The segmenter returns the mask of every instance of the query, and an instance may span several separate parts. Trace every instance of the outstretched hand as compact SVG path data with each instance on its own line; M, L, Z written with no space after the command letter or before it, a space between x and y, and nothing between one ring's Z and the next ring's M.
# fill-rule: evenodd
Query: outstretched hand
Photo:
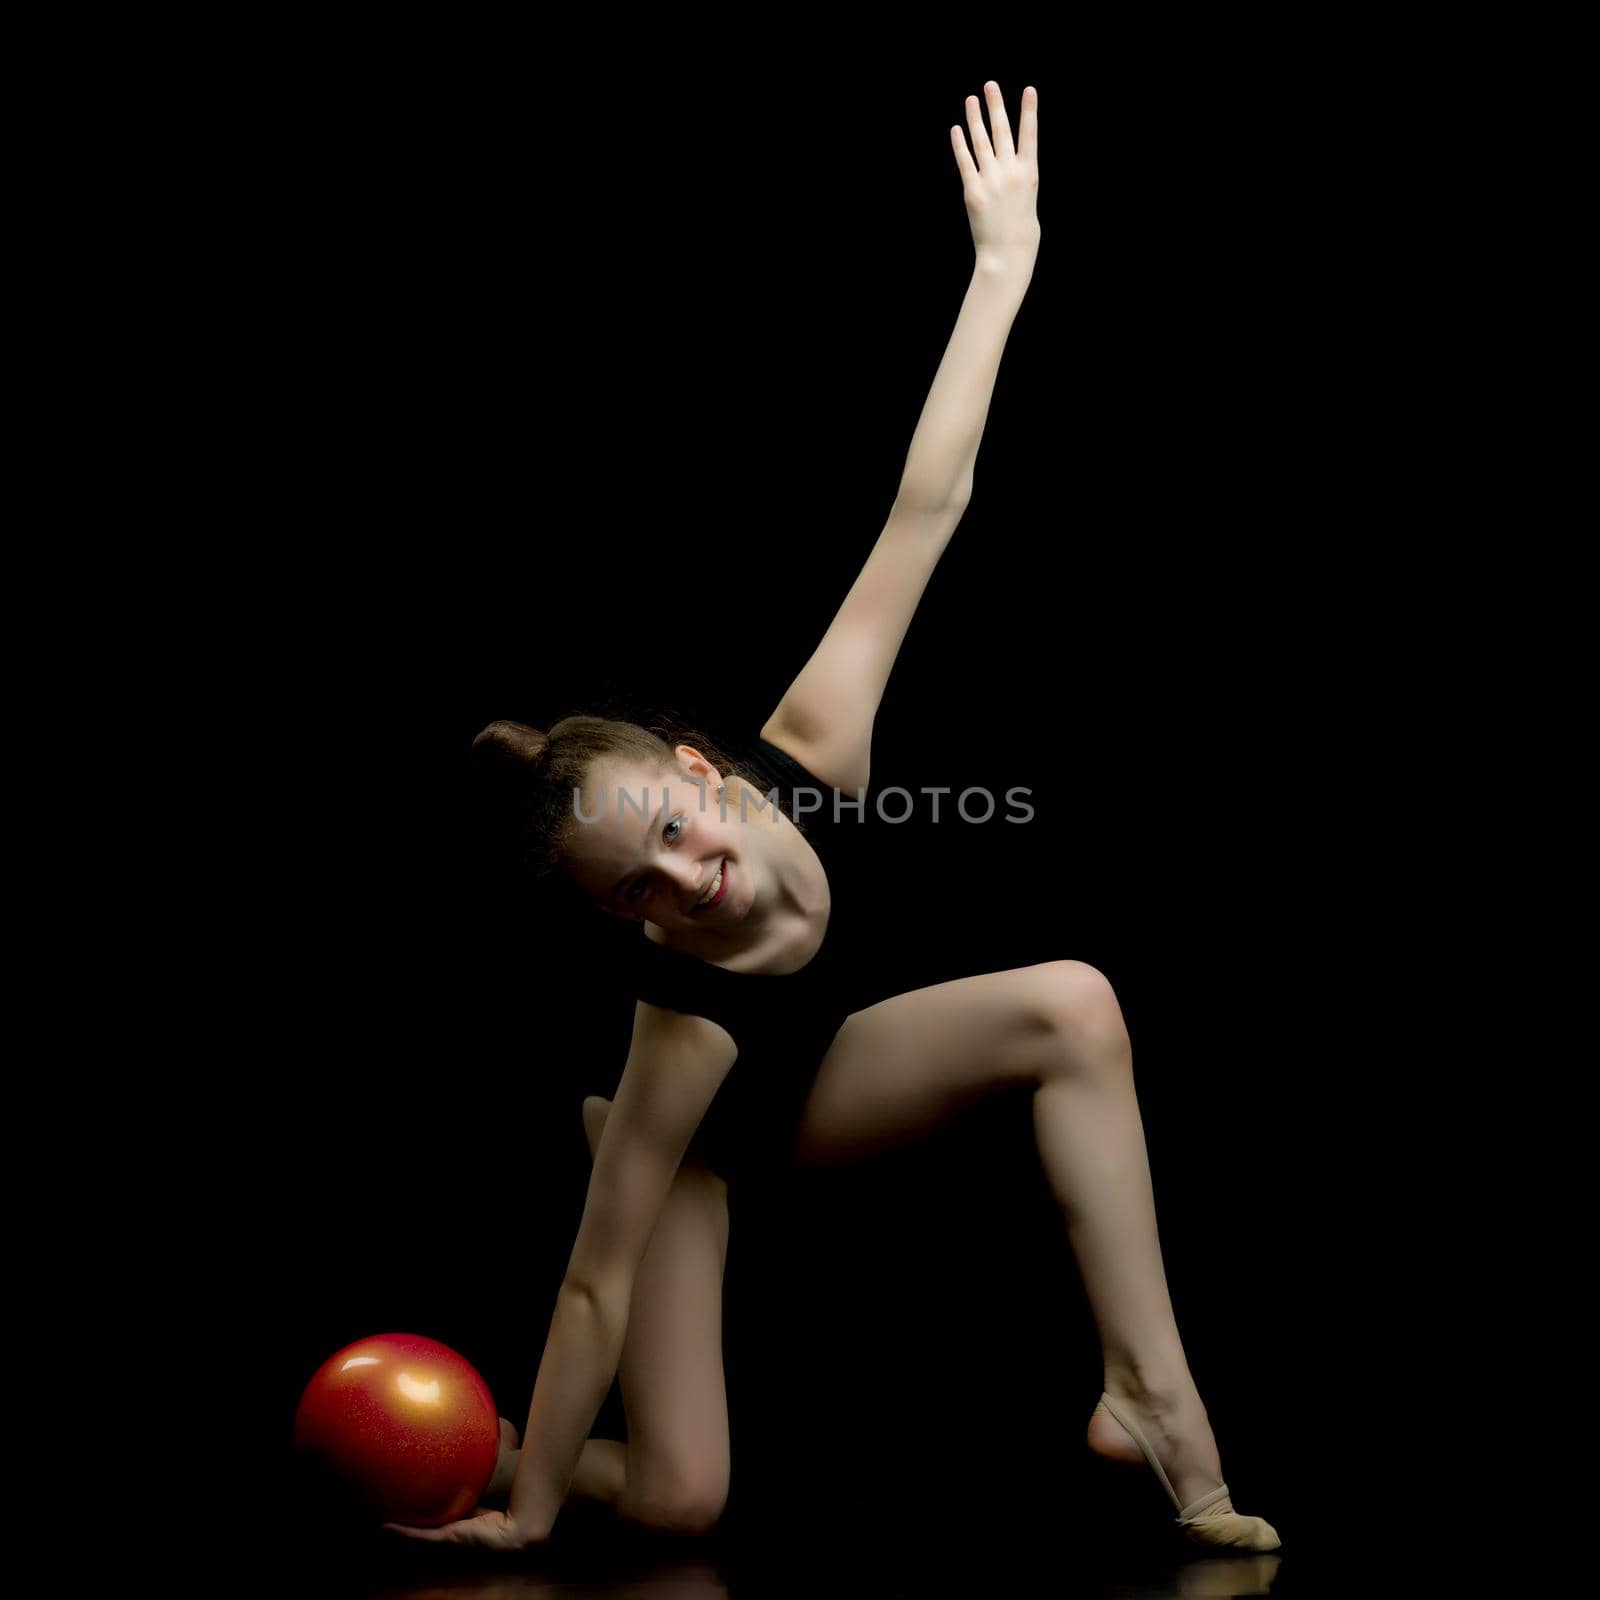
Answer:
M992 79L984 85L993 136L986 129L978 95L967 96L966 111L972 146L970 151L959 124L950 128L956 161L961 175L969 223L979 263L1031 271L1042 233L1035 209L1038 184L1037 141L1037 90L1027 85L1021 97L1020 123L1015 146L1000 87Z
M545 1537L533 1536L527 1529L519 1529L506 1511L481 1509L472 1516L435 1528L416 1527L395 1523L383 1523L385 1530L416 1540L506 1551L524 1551L546 1542Z

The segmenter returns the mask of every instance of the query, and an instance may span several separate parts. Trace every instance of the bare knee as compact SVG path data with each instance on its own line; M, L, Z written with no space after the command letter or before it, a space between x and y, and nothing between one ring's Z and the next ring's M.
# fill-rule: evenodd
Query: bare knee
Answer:
M712 1474L701 1481L686 1478L669 1489L642 1494L632 1504L624 1506L625 1513L633 1520L658 1531L692 1535L708 1533L719 1522L726 1507L729 1486L726 1475Z
M1112 1063L1124 1066L1131 1064L1131 1045L1121 1008L1112 985L1101 971L1082 961L1068 959L1045 963L1035 969L1039 981L1035 996L1056 1046L1054 1066L1075 1069Z
M582 1115L584 1128L591 1155L595 1155L601 1135L611 1104L609 1099L599 1096L588 1096L583 1100Z

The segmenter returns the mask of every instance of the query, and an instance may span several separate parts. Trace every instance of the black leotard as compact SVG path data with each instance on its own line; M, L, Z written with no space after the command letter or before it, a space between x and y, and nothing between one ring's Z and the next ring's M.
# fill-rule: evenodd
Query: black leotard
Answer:
M689 1150L735 1186L771 1179L782 1169L806 1097L824 1054L851 1011L859 1008L859 919L853 914L860 876L849 864L859 860L860 809L842 805L835 819L835 792L782 749L757 736L737 768L799 825L827 871L831 903L825 940L804 967L787 974L738 973L656 943L642 933L630 941L632 986L638 997L664 1008L707 1017L725 1027L738 1045L738 1055L692 1139ZM777 825L752 807L747 813L753 826Z

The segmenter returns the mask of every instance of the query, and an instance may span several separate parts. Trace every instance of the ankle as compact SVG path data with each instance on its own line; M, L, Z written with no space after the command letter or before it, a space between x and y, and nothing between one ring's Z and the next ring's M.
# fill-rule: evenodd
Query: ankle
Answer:
M1148 1365L1141 1368L1128 1366L1106 1366L1103 1376L1103 1390L1113 1398L1125 1400L1150 1414L1164 1414L1188 1409L1199 1403L1198 1390L1186 1369L1158 1368Z
M1107 1394L1183 1394L1196 1385L1189 1373L1189 1365L1180 1354L1155 1357L1135 1357L1128 1355L1107 1359L1100 1366Z

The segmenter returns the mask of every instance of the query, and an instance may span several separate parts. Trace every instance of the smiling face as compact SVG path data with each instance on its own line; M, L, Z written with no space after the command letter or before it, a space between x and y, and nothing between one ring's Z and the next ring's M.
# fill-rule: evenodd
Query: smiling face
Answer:
M746 917L773 870L770 842L761 836L772 831L771 815L750 809L741 821L736 780L727 780L689 745L678 745L676 768L663 772L639 763L597 760L578 802L578 813L594 821L576 821L567 859L567 873L589 899L609 914L631 920L646 920L669 932L728 930ZM711 905L700 903L712 889L720 871L724 874ZM726 815L717 790L727 781Z

